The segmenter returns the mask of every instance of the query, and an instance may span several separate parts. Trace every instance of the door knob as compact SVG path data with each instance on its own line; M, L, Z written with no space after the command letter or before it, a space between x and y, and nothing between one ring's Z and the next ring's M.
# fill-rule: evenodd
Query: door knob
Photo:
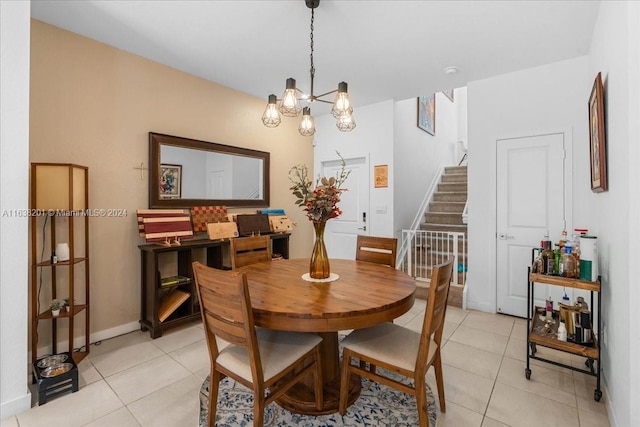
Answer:
M499 233L498 236L498 238L502 240L513 239L515 238L515 236L511 236L505 233Z

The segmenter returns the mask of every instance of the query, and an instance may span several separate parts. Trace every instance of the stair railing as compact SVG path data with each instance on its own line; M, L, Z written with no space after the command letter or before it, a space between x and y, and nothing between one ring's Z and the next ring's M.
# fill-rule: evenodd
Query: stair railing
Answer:
M468 199L465 203L465 205L462 214L462 222L463 224L467 224L468 222Z
M401 267L398 267L417 280L430 281L433 267L445 261L450 257L454 257L454 273L451 280L454 285L462 285L466 282L467 264L466 232L457 232L422 230L402 230L402 242L408 242L411 249L400 262Z
M402 230L403 234L400 247L397 258L397 269L403 269L403 263L411 246L411 242L405 238L404 232L414 230L412 231L418 230L424 218L424 217L436 191L442 175L444 171L444 166L441 166L437 171L429 187L413 221L409 230Z

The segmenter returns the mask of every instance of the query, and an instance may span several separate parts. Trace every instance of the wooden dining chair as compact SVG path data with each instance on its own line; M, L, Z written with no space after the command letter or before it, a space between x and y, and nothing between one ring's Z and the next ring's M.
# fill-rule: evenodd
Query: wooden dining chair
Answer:
M434 365L441 412L446 412L442 366L440 349L449 290L454 260L451 258L444 263L434 267L429 287L428 300L421 333L389 322L363 329L355 330L342 341L344 348L341 372L341 384L339 410L343 416L346 412L349 382L351 373L357 374L415 396L417 401L417 405L420 427L428 427L428 419L425 375L430 366ZM379 367L399 374L413 381L413 387L376 371ZM352 357L360 362L355 366L351 362Z
M271 260L271 240L269 236L252 236L248 237L240 237L230 239L232 269L259 262Z
M378 263L379 264L389 265L390 267L395 268L396 264L397 238L391 238L357 235L356 260Z
M218 391L220 381L226 376L230 377L252 390L254 394L254 425L258 427L263 425L264 411L267 405L309 373L313 374L315 387L315 403L318 410L322 409L323 396L320 348L321 338L316 334L279 331L255 327L246 274L233 271L224 271L208 267L198 262L194 262L193 269L196 287L199 299L210 360L210 376L208 416L208 426L215 426ZM223 349L219 347L216 337L228 343ZM265 395L267 388L269 393Z

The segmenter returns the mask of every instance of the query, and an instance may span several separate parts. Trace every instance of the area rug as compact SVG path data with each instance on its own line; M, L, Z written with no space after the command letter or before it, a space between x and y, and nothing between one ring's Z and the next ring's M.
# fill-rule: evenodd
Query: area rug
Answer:
M363 378L361 394L355 403L347 408L347 412L344 417L337 413L319 416L301 415L290 412L273 403L266 407L264 420L264 426L412 426L419 425L418 416L415 397L378 383ZM216 420L216 426L253 426L253 393L249 389L229 378L225 378L220 384ZM207 427L209 384L208 376L202 386L200 394L200 414L199 427ZM427 398L430 427L436 427L437 408L434 396L427 384Z

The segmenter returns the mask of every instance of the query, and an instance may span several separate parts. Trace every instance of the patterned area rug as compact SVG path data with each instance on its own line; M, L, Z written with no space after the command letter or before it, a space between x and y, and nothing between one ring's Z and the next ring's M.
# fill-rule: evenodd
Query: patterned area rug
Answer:
M264 426L293 426L297 425L312 426L414 426L419 425L415 397L378 383L362 378L362 390L360 396L354 404L348 407L346 415L342 416L338 413L320 416L301 415L290 412L273 403L266 407L264 422ZM225 378L220 385L216 418L216 426L253 426L253 394L249 389L229 378ZM209 378L207 377L202 386L200 394L200 427L207 427L207 422L209 386ZM438 408L433 394L427 384L427 394L429 419L430 427L435 427Z

